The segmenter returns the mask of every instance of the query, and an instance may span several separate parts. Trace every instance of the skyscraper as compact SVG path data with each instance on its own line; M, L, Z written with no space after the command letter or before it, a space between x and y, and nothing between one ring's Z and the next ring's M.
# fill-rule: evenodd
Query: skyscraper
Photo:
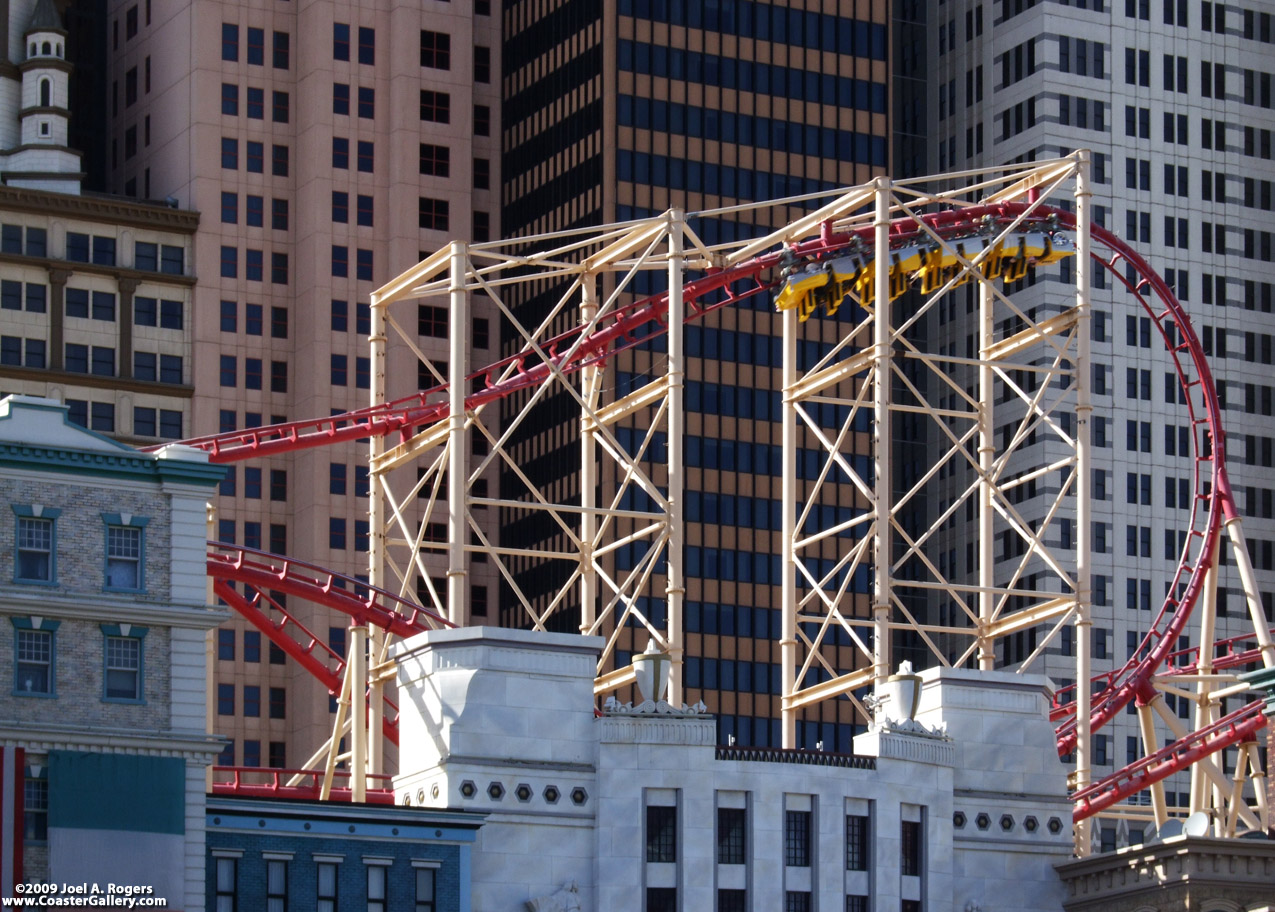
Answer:
M111 1L107 16L110 83L109 189L124 196L172 200L203 215L191 258L197 278L193 291L190 437L340 412L369 404L368 295L378 284L455 237L483 239L499 233L499 25L488 2L362 4ZM367 574L368 486L365 445L351 444L234 464L216 500L215 538L308 560L355 577ZM240 619L217 633L214 728L234 739L222 761L249 765L300 766L331 731L330 702L320 687ZM348 618L301 605L288 605L335 653L343 652ZM388 394L402 395L435 381L419 375L411 352L395 353ZM494 356L482 303L476 305L471 338L479 360ZM418 345L425 351L447 352L437 324L422 309ZM496 584L489 571L474 567L475 592Z
M772 212L773 224L753 224L742 214L696 219L695 211L855 185L889 169L887 4L877 2L777 4L746 1L683 5L627 0L612 7L569 2L507 4L504 14L504 229L507 237L648 217L674 206L690 211L690 227L707 243L763 235L807 210L801 204ZM717 715L721 743L779 745L779 647L779 322L770 300L763 296L722 311L687 329L686 664L686 700L702 698ZM569 407L544 418L519 441L522 464L538 484L571 493L580 483L570 460L542 458L574 442ZM849 751L854 716L845 702L810 709L799 729L799 746ZM663 356L656 342L612 360L605 384L619 395L658 369ZM547 599L563 581L529 560L517 569L519 587ZM511 527L517 542L549 543L562 533L548 521L531 518ZM809 323L807 340L812 354L840 337L837 324ZM823 507L829 517L853 510L853 486L842 484ZM518 303L525 315L546 313L558 291L548 287ZM558 609L560 629L576 629L579 601ZM662 624L663 603L657 593L639 608ZM642 553L620 549L616 570L628 570ZM635 293L655 293L662 283L639 276ZM502 601L505 623L518 623L517 609ZM636 444L641 436L620 428L619 440ZM854 665L853 650L842 645L846 669Z
M1210 359L1227 418L1228 461L1269 618L1271 614L1271 466L1272 253L1269 227L1271 164L1271 13L1252 3L1095 2L1073 4L948 2L929 8L930 171L962 170L1055 157L1077 148L1093 149L1094 220L1131 243L1169 283L1185 306ZM1167 592L1184 545L1191 508L1192 434L1176 377L1151 320L1121 283L1098 268L1093 287L1094 669L1117 667L1133 654ZM1136 716L1124 714L1094 738L1093 778L1098 779L1142 755ZM1221 577L1219 638L1251 630L1233 565ZM1047 313L1067 288L1044 274L1017 289L1015 300L1025 313ZM978 327L973 308L954 308L954 319L932 327L938 344L969 351ZM1042 667L1058 681L1074 679L1074 642L1066 629L1046 649ZM1010 665L1024 661L1043 639L1044 627L1003 639L998 661ZM971 526L958 524L945 537L959 568ZM1021 506L1025 518L1042 519L1049 500L1029 490ZM1169 804L1187 805L1185 776L1167 782ZM1192 702L1169 694L1168 707L1184 720L1192 717ZM1104 847L1124 838L1112 823L1099 832ZM1024 457L1048 461L1043 442Z

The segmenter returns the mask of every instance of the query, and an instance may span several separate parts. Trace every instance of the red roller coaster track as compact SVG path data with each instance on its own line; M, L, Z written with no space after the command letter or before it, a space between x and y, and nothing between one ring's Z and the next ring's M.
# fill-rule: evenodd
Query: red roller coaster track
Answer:
M1194 450L1194 492L1191 527L1167 595L1148 633L1124 667L1093 677L1091 725L1096 731L1132 701L1147 702L1154 696L1153 679L1168 662L1171 672L1186 673L1199 659L1179 665L1189 654L1173 651L1204 588L1224 522L1238 516L1225 467L1225 442L1216 390L1206 357L1187 315L1169 287L1134 249L1106 230L1091 225L1091 238L1109 252L1109 258L1093 255L1137 299L1156 326L1174 365L1189 416ZM343 661L294 618L271 592L292 595L347 613L361 623L373 624L401 636L448 624L443 618L385 592L324 569L283 557L211 542L207 567L217 594L334 692L339 690ZM207 451L212 462L224 463L394 433L404 436L449 417L446 385L400 399L330 417L206 436L183 442ZM549 360L526 368L527 360L540 357L528 349L471 374L467 385L480 387L464 400L468 411L545 382L553 368L565 374L595 365L666 330L667 294L659 294L617 309L600 328L581 340L582 328L567 331L542 344ZM1253 704L1108 777L1076 795L1076 819L1087 817L1223 748L1252 738L1266 721ZM719 270L712 270L683 286L688 323L713 310L775 287L779 281L762 275L796 259L824 258L854 245L871 250L872 227L844 233L824 232L820 237ZM1037 204L999 203L894 220L890 229L891 245L903 245L934 233L947 239L972 234L1025 215L1023 226L1075 230L1073 214ZM1058 724L1059 754L1071 752L1076 742L1075 703L1060 693L1050 717ZM1259 659L1257 649L1236 649L1246 637L1215 643L1226 652L1211 658L1213 669L1243 666ZM251 599L237 594L233 582L257 591ZM396 726L387 716L386 734L396 739ZM752 283L741 291L734 290L740 282Z

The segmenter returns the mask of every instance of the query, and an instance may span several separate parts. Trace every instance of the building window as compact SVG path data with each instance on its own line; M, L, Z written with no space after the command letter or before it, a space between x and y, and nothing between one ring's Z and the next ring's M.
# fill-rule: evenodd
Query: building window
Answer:
M260 718L260 686L256 685L244 685L243 690L243 714L245 717Z
M333 23L333 59L340 61L350 61L350 26L346 23Z
M474 114L473 118L475 135L486 136L490 136L490 126L491 120L490 107L485 105L475 105L473 110Z
M290 101L288 92L272 91L272 121L276 123L289 123Z
M648 887L646 891L646 912L677 912L677 893L675 888L664 888Z
M474 51L473 67L474 81L480 83L491 83L491 52L489 47L475 46Z
M811 855L811 812L805 811L787 810L785 814L785 865L792 867L809 867Z
M271 284L288 285L289 263L289 258L287 252L272 252L271 257ZM272 312L277 309L279 308L272 308ZM273 323L272 325L272 336L273 334Z
M374 255L371 249L360 248L356 250L356 278L359 280L372 280L374 276Z
M263 173L264 157L264 145L262 142L248 141L245 144L245 163L246 171L253 173Z
M449 202L444 200L422 197L419 200L419 228L424 229L444 231L449 230Z
M489 189L490 185L490 160L485 158L473 158L473 186L477 189Z
M222 23L222 60L236 62L239 56L239 30L237 25Z
M746 811L741 808L719 808L717 813L718 821L717 846L717 864L741 865L746 863Z
M238 168L238 143L236 139L226 138L222 138L221 143L221 166L223 169L234 170Z
M264 30L260 28L248 27L247 35L246 62L250 65L264 65Z
M745 890L722 889L717 891L717 912L747 912L747 894Z
M436 873L434 867L415 867L416 874L415 893L415 907L414 912L435 912L435 881Z
M371 141L357 141L357 150L356 165L359 172L372 173L374 169L374 143Z
M905 876L920 876L922 867L922 838L921 823L917 821L901 821L901 873Z
M47 842L48 824L48 779L27 776L24 781L24 790L23 799L24 841L28 844L43 844Z
M269 687L269 718L276 719L286 719L286 688Z
M375 88L365 87L358 88L358 117L366 119L373 119L375 107Z
M348 115L350 111L350 88L349 84L337 83L333 83L333 115Z
M288 176L289 170L289 147L285 145L274 144L272 147L272 175L277 176Z
M16 695L30 696L34 695L55 696L55 664L56 650L55 635L59 623L42 619L37 630L31 620L23 618L10 618L15 630L14 646L15 652L15 675L14 690Z
M220 273L221 277L230 278L237 278L238 270L238 252L236 247L223 245L221 246L220 263Z
M243 766L248 767L260 767L260 741L255 739L245 739L243 749Z
M374 207L373 196L360 194L357 197L357 208L356 217L358 225L372 227L374 220Z
M288 33L275 31L273 35L272 64L274 68L288 70L290 63L290 38Z
M387 904L386 874L387 870L387 865L370 863L366 865L367 885L367 912L386 912Z
M245 112L248 119L264 120L264 89L257 87L247 87L245 94Z
M375 29L368 27L359 27L358 32L358 63L370 65L375 65Z
M427 122L450 123L450 97L448 93L429 90L420 90L420 119Z
M421 29L420 66L444 70L450 69L450 34Z
M337 873L338 865L333 862L319 862L317 866L317 901L316 912L337 912Z
M234 684L219 683L217 686L217 709L218 715L227 716L231 716L235 715L235 707L236 703L235 694L235 688Z
M450 152L449 147L425 143L420 143L420 174L442 177L448 177L450 170Z
M811 893L807 891L786 891L785 898L784 912L810 912L811 906Z
M221 111L223 115L232 116L237 116L239 112L239 95L238 86L233 84L223 83L221 90Z
M287 878L288 861L279 859L267 859L267 865L266 890L267 904L266 912L287 912L288 904Z
M331 254L331 274L335 277L348 277L349 271L349 256L348 247L344 245L332 245Z
M845 908L846 912L869 912L868 896L862 895L847 895Z
M332 141L332 167L336 169L349 169L349 140L346 138L334 137Z
M144 589L143 568L143 540L145 520L134 518L128 525L116 524L120 522L119 515L106 517L106 588L135 591Z
M15 507L17 514L16 539L15 582L33 582L52 583L56 581L55 536L56 511L42 510L40 516L35 516L31 507Z
M100 625L104 635L104 699L108 701L143 702L143 638L146 632L145 628L129 627L126 636L122 625Z
M284 231L288 230L289 222L289 203L287 199L282 199L274 198L272 201L272 230L280 230Z
M216 863L215 882L215 912L237 912L237 858L230 858L220 857L215 859Z
M236 634L233 629L220 628L217 632L217 647L218 651L217 656L219 660L226 660L233 661L235 658L235 640Z
M669 806L648 806L646 810L646 861L656 863L674 863L677 859L677 808Z
M870 824L869 817L865 815L846 815L846 870L867 871L870 855Z

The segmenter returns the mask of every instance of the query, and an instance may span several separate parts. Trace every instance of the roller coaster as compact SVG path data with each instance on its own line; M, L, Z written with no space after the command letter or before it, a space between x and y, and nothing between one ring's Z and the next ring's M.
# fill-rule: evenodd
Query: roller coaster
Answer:
M1240 673L1275 666L1275 652L1227 471L1221 408L1204 351L1175 293L1133 248L1092 221L1087 152L1051 161L906 181L879 180L836 192L686 215L678 210L617 225L481 244L453 243L374 292L371 299L371 405L355 412L186 440L219 464L353 441L368 441L371 485L369 577L360 581L280 555L210 541L206 568L215 593L341 699L333 734L302 770L253 785L239 773L215 789L384 801L382 743L398 741L394 708L382 690L393 669L391 638L468 622L467 557L481 552L495 564L527 626L543 630L570 601L580 606L580 632L605 636L595 691L601 694L632 682L632 671L614 661L625 628L642 630L675 660L669 699L681 700L683 655L686 326L724 307L777 306L782 326L782 527L780 571L784 747L793 747L801 709L833 699L856 703L891 670L892 643L903 637L936 664L997 668L997 642L1029 630L1044 633L1013 667L1031 670L1052 643L1074 645L1076 684L1059 689L1052 712L1060 755L1071 758L1077 852L1091 851L1090 821L1099 814L1166 822L1165 778L1191 771L1190 811L1211 811L1215 836L1270 828L1256 738L1267 720ZM1192 490L1181 554L1158 613L1125 664L1095 675L1092 666L1093 407L1090 380L1093 275L1099 268L1151 319L1177 382L1191 442ZM579 408L580 482L574 499L539 486L519 468L516 431L553 393ZM1143 758L1101 779L1093 777L1093 734L1133 705L1138 718ZM489 297L506 324L514 355L471 369L465 341L472 295ZM557 530L556 543L539 550L494 541L470 511L476 505L542 518ZM978 345L964 356L930 346L922 329L967 284ZM445 301L449 322L447 352L430 357L397 309L432 299ZM353 631L346 661L305 627L288 597L345 613ZM1223 553L1231 555L1245 595L1247 618L1241 634L1218 638L1218 587ZM962 575L935 556L963 508L972 533L976 570ZM392 397L391 351L410 351L439 382L434 387ZM928 428L927 464L900 473L895 429L901 415ZM565 583L547 599L522 591L515 568L529 559L560 564ZM708 245L690 226L730 222L785 225L760 237ZM804 323L835 325L838 338L804 368L797 357ZM821 524L819 505L836 483L855 492L852 515ZM494 464L524 488L489 497L473 483ZM530 326L515 302L547 287L557 296ZM1023 310L1013 295L1049 272L1043 307ZM940 491L924 529L903 521L924 491ZM620 356L641 368L631 388L606 385ZM1189 727L1164 705L1167 693L1195 707ZM447 515L446 541L426 536L426 522ZM797 471L801 451L819 453L817 472ZM662 600L667 619L653 621L642 596ZM1238 749L1231 774L1217 759L1226 748ZM446 584L435 585L428 571L445 561ZM1018 494L1040 489L1032 516ZM1245 699L1239 710L1222 713L1227 698ZM645 295L654 275L667 289ZM339 772L340 758L365 775Z

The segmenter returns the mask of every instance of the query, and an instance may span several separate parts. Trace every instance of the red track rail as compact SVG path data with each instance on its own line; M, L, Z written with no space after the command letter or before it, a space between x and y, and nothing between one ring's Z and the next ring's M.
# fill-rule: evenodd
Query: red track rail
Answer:
M1187 736L1130 765L1072 796L1074 804L1073 819L1078 821L1091 817L1173 774L1184 770L1197 761L1229 746L1253 740L1266 724L1262 701L1254 701L1214 723Z
M279 798L317 801L320 797L323 772L314 770L297 770L251 767L228 767L214 766L213 771L212 794L217 795L229 795L245 797ZM383 787L366 789L366 804L391 805L395 802L391 776L383 775L369 775L367 779L383 783ZM352 788L348 785L331 788L329 801L352 802ZM296 776L306 777L308 783L300 785L287 785L286 780ZM334 780L349 781L350 773L346 770L335 770Z
M1169 659L1203 588L1223 520L1237 515L1225 465L1225 446L1220 411L1211 371L1189 319L1170 288L1131 247L1099 226L1091 226L1091 239L1111 252L1110 260L1094 257L1134 294L1161 334L1186 396L1195 455L1195 495L1191 530L1166 600L1135 654L1122 668L1093 679L1102 689L1093 696L1091 726L1096 730L1116 716L1132 699L1151 699L1153 675ZM334 416L196 438L183 443L206 450L213 462L228 462L393 433L404 435L448 417L447 386L440 386L406 398ZM237 558L209 554L209 573L215 578L295 593L401 635L416 633L419 608L385 593L392 601L347 599L332 585L339 575L282 557L263 563L244 548ZM841 234L825 231L820 237L693 280L683 288L688 323L710 311L778 284L762 274L794 259L826 257L854 243L872 246L872 227ZM620 308L602 326L586 337L581 327L564 333L542 345L554 368L565 373L604 363L614 354L664 332L668 297L663 293ZM1025 213L1030 204L1004 203L922 215L923 228L910 218L896 220L890 228L891 244L909 242L930 230L949 238L985 230L989 221L1005 223ZM524 364L540 357L529 348L470 375L467 386L483 380L487 385L466 397L467 411L545 382L551 373L550 363ZM1022 225L1076 228L1073 214L1037 204ZM1060 754L1074 749L1077 731L1073 704L1055 708ZM306 630L307 646L274 641L317 673L314 639ZM741 294L730 288L743 279L755 283ZM1128 279L1118 266L1123 260L1135 277ZM1125 777L1124 769L1093 788ZM724 299L707 304L701 301L719 292ZM1203 749L1213 742L1204 741L1191 749Z
M208 542L207 573L213 580L213 592L313 675L332 695L340 694L345 661L290 612L280 594L294 596L345 613L358 624L372 624L404 638L426 630L455 626L439 615L342 574L282 556L218 542ZM384 715L383 730L392 743L398 744L397 706L387 699L388 712ZM237 582L254 591L250 598L233 588ZM278 612L277 621L269 612Z

